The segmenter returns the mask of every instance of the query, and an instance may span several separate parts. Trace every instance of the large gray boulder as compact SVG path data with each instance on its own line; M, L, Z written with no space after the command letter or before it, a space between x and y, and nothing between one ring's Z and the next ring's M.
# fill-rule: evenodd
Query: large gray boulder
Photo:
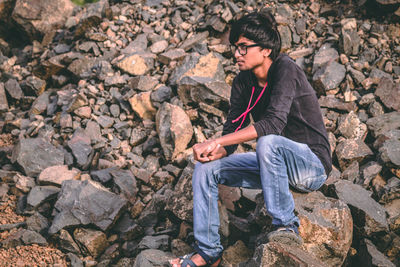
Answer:
M119 217L127 202L128 201L109 191L99 183L89 180L82 181L72 180L67 180L62 183L61 191L54 207L55 216L52 224L49 230L49 234L53 234L64 228L64 227L78 225L85 225L92 224L104 231L110 228Z
M21 166L27 176L34 177L38 176L42 171L48 167L56 165L64 165L64 152L60 149L55 147L45 139L39 137L37 138L20 139L20 140L13 150L12 157L12 162L17 163Z

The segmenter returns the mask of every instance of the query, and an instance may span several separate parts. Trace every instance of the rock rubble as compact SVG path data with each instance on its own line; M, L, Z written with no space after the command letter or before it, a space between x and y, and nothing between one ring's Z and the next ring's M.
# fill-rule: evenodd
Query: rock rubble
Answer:
M229 106L230 86L238 70L234 63L227 39L230 21L242 14L263 7L270 8L277 20L282 40L282 52L288 53L305 72L317 93L331 144L334 167L325 185L317 192L306 194L294 193L297 213L301 221L300 233L305 243L300 249L263 241L271 223L259 190L220 188L220 216L222 241L226 249L223 256L223 266L272 266L279 265L302 266L395 266L400 264L400 67L400 26L396 20L400 15L400 1L359 1L355 4L320 1L207 1L123 1L103 0L81 7L75 6L68 0L35 0L35 5L23 0L0 0L0 135L13 137L14 143L0 144L0 161L1 195L11 194L19 196L17 212L30 218L25 223L16 225L17 231L1 242L2 248L11 248L24 244L47 246L50 242L63 251L72 266L162 266L171 256L187 254L193 241L191 176L194 166L190 148L197 142L220 135ZM370 4L391 9L384 18L372 16ZM254 151L255 141L239 145L238 152ZM25 39L15 40L11 31L19 32Z

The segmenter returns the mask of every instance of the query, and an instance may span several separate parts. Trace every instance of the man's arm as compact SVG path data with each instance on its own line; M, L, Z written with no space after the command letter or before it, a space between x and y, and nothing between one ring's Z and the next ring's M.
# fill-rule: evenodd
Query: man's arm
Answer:
M227 146L234 145L249 141L257 138L257 133L253 125L249 126L236 132L231 133L212 140L205 141L205 142L197 144L193 146L193 151L195 160L202 162L206 162L218 159L223 157L227 155L226 150L222 147Z

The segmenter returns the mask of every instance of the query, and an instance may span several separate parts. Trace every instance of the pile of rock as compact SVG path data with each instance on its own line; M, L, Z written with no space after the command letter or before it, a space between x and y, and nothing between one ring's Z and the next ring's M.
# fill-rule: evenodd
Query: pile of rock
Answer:
M5 0L0 6L0 20L6 28L21 32L30 42L19 48L7 39L0 39L0 133L11 135L18 141L15 145L0 147L0 176L3 183L1 193L19 195L18 213L30 216L17 233L1 243L3 247L34 243L44 245L51 242L66 253L73 266L109 265L160 266L173 254L181 255L190 251L189 244L193 241L191 177L193 166L190 147L197 142L220 135L229 103L230 85L238 70L233 61L226 37L231 20L242 13L264 7L259 1L164 1L160 0L108 2L104 0L82 7L73 6L69 0L35 1L35 5L27 5L24 0ZM276 265L359 266L364 263L382 266L399 264L400 248L400 24L363 18L355 7L322 2L294 3L290 1L271 1L265 5L275 13L282 39L282 50L290 55L305 71L318 94L334 157L334 168L321 191L305 195L295 193L296 210L301 221L300 233L304 240L302 249L289 248L278 244L262 244L270 223L260 191L220 186L220 215L222 240L225 246L224 266L272 266ZM254 150L254 141L239 146L239 151ZM397 7L399 1L377 1L390 3Z

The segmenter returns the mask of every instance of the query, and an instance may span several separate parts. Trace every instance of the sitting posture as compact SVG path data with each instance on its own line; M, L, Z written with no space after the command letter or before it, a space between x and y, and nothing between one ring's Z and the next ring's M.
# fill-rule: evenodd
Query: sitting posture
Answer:
M220 242L218 204L218 184L239 187L262 189L267 210L272 219L273 231L267 235L268 240L296 245L303 243L298 231L299 220L294 213L295 203L288 186L302 192L311 192L321 187L331 169L331 157L330 146L316 94L301 68L285 54L280 54L281 41L274 17L266 10L246 15L233 23L229 38L240 72L235 78L232 85L229 112L221 137L194 145L193 150L197 163L192 177L195 249L194 253L170 261L172 266L219 266L223 249ZM257 138L256 152L232 154L239 144ZM255 123L250 122L250 113Z

